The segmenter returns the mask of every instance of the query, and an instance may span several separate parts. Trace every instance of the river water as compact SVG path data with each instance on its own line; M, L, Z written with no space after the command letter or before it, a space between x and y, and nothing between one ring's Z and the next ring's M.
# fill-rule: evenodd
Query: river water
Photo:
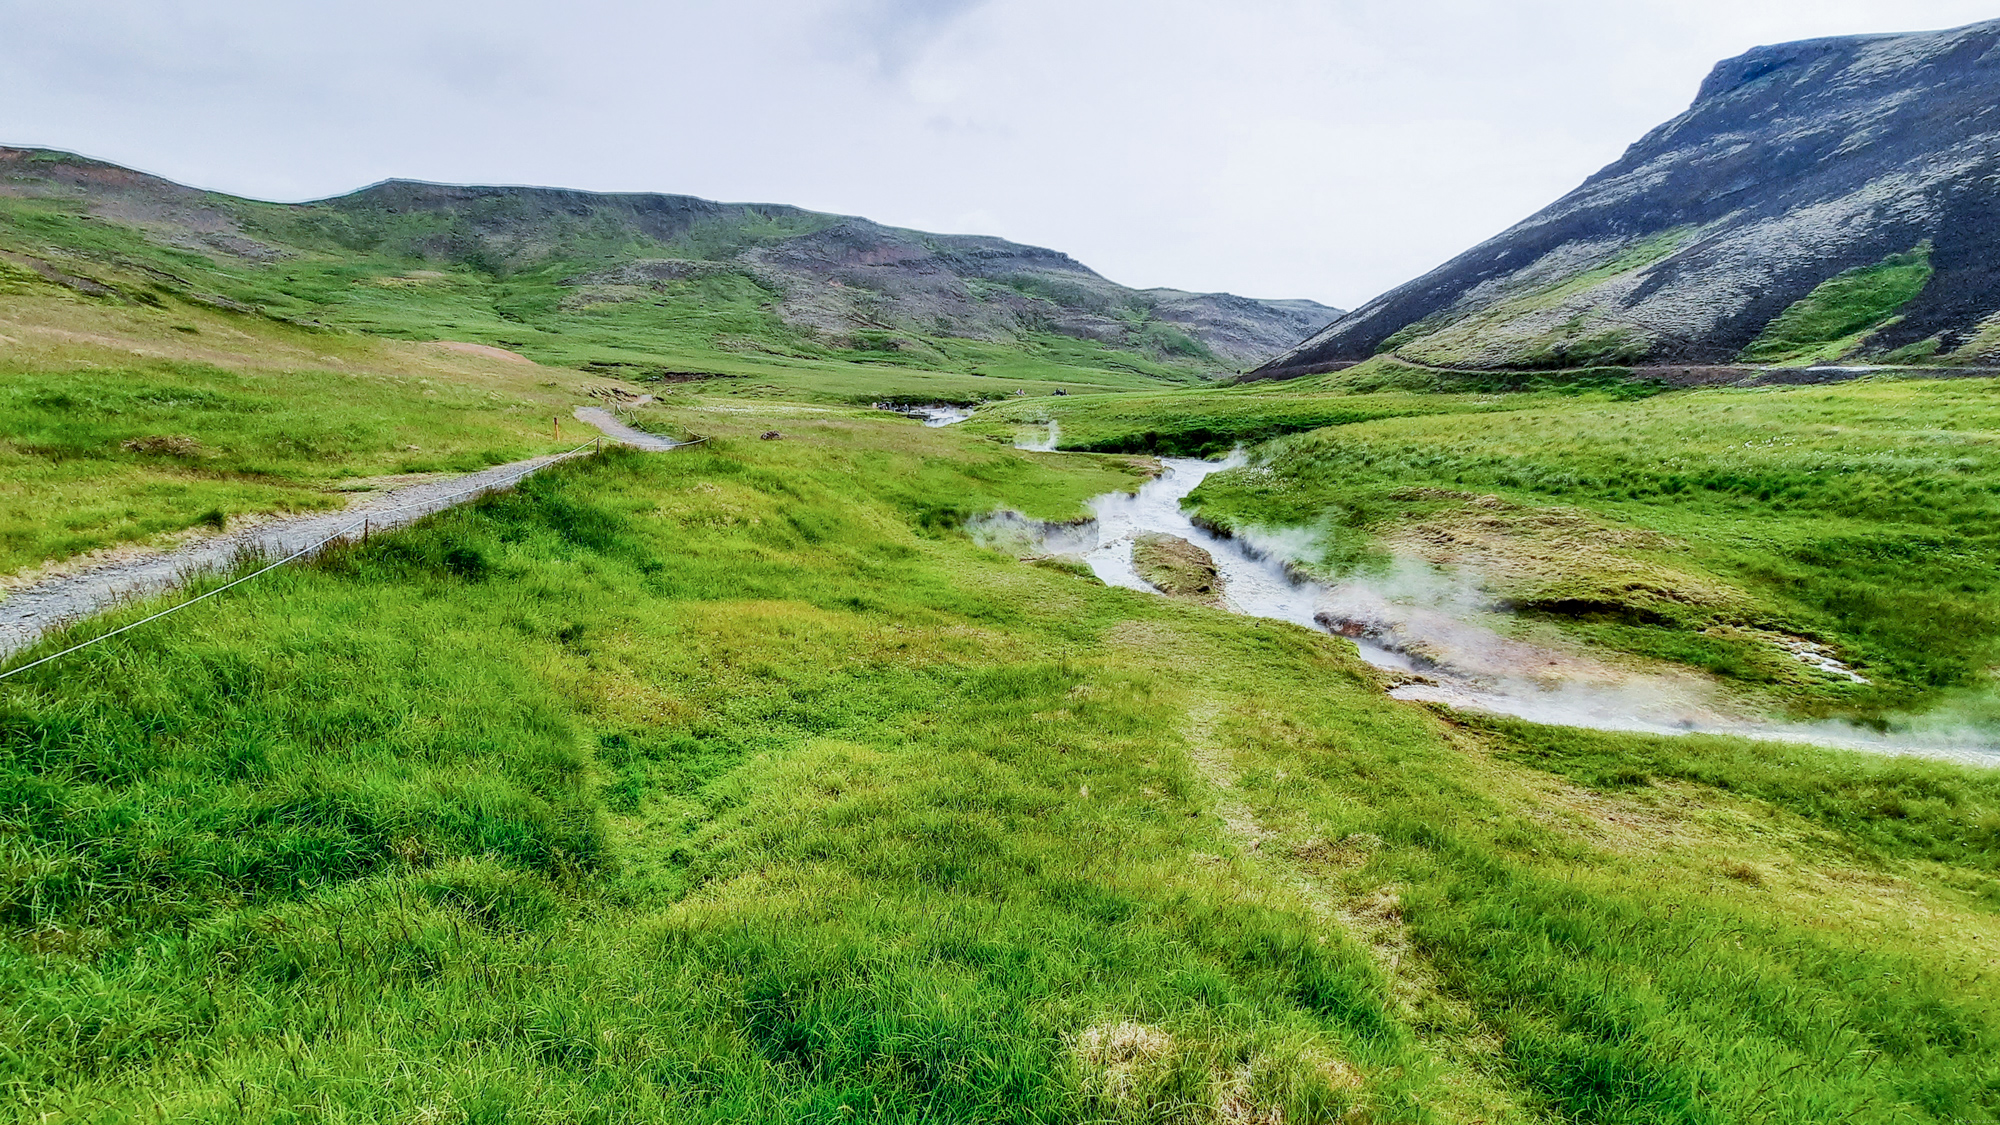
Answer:
M1078 525L1046 524L1001 512L974 522L973 534L990 545L1078 557L1108 585L1157 593L1133 568L1133 538L1151 532L1181 538L1209 552L1222 579L1227 610L1333 633L1352 639L1364 661L1395 673L1391 696L1567 726L1661 734L1718 733L2000 766L2000 750L1986 732L1935 725L1886 734L1844 723L1786 723L1747 713L1710 680L1693 673L1639 671L1576 651L1532 644L1502 633L1505 615L1473 579L1408 562L1391 571L1329 583L1300 578L1289 564L1311 553L1311 537L1297 532L1250 533L1240 537L1219 536L1199 526L1183 511L1183 502L1207 476L1240 463L1167 458L1164 472L1134 493L1110 493L1091 502L1094 520Z
M944 427L965 421L972 417L973 412L971 408L947 404L904 405L899 404L877 403L875 408L901 414L919 419L927 427Z

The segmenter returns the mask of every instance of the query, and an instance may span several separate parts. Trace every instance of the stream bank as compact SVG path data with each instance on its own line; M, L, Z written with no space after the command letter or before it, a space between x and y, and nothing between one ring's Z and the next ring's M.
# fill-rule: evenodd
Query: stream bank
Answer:
M1078 558L1108 585L1161 594L1133 565L1134 543L1152 535L1177 538L1205 552L1214 563L1223 609L1338 635L1353 642L1363 660L1389 673L1394 698L1511 716L1552 725L1655 734L1712 733L2000 766L2000 747L1973 730L1923 730L1884 733L1842 722L1790 723L1746 713L1711 679L1693 672L1637 670L1583 653L1529 644L1495 630L1505 615L1473 583L1414 563L1382 577L1358 575L1331 583L1300 576L1293 563L1309 551L1309 536L1294 531L1221 535L1188 516L1181 504L1206 477L1243 462L1164 458L1164 472L1132 493L1111 493L1091 501L1094 520L1079 524L1045 524L1003 511L972 522L972 535L990 546Z

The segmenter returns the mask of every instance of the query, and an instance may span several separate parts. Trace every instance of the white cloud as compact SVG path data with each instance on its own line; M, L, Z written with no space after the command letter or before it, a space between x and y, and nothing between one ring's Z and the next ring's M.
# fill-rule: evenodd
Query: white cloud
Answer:
M1712 62L1762 43L1813 36L1954 26L1993 14L1964 0L1321 0L768 0L762 3L622 0L355 0L336 6L281 0L0 1L0 141L67 147L209 187L280 199L329 195L389 176L672 192L794 203L923 228L979 231L1057 247L1123 282L1357 303L1509 225L1559 195L1686 104Z

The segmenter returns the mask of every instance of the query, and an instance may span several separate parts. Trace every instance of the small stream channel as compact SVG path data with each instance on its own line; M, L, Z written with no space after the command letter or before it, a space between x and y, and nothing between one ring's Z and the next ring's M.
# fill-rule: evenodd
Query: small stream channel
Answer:
M2000 750L1977 731L1939 729L1885 734L1843 723L1804 724L1769 721L1732 706L1713 682L1697 675L1636 671L1576 653L1535 646L1495 630L1504 615L1470 582L1428 570L1326 583L1300 577L1289 564L1304 538L1273 535L1268 542L1214 534L1191 520L1181 504L1206 477L1241 462L1166 458L1164 473L1132 493L1110 493L1090 502L1095 518L1083 524L1046 524L1003 511L973 522L974 536L991 545L1081 558L1108 585L1158 593L1133 567L1134 537L1151 532L1181 538L1209 552L1221 577L1225 607L1234 612L1329 632L1352 639L1364 661L1395 673L1391 696L1567 726L1661 734L1718 733L2000 766Z

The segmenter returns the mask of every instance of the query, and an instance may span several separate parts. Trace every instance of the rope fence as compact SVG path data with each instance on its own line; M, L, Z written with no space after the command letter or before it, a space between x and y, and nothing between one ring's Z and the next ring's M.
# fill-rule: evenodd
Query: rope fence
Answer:
M2 681L200 603L280 567L317 553L332 543L353 537L356 531L365 542L371 526L389 516L420 509L429 514L454 506L465 498L497 491L510 487L533 473L584 454L602 452L603 438L599 438L525 468L510 476L485 482L458 492L364 514L361 518L329 535L255 571L188 600L26 664L0 673ZM679 445L695 445L707 440L703 437Z

